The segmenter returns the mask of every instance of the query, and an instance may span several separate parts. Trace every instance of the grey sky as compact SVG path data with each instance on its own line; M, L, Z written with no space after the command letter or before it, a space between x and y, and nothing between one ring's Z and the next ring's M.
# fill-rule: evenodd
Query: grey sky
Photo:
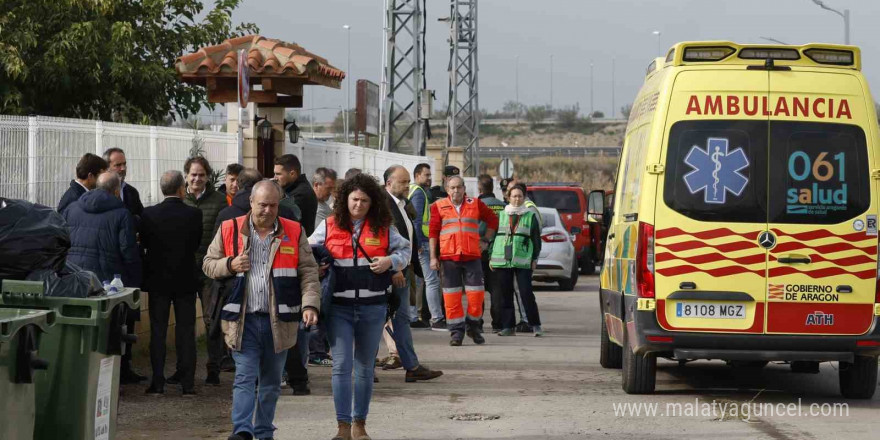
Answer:
M594 106L608 114L611 109L611 58L615 59L615 106L619 116L619 107L631 102L642 82L645 69L657 52L657 38L651 31L660 30L663 51L676 42L692 40L730 40L736 42L763 42L761 35L794 44L813 42L843 43L843 19L813 4L811 0L605 0L479 0L480 107L494 111L515 97L515 56L519 55L520 101L527 105L550 103L550 53L554 56L554 106L569 106L579 103L582 113L590 111L589 62L594 62ZM351 24L351 80L368 79L378 83L381 71L383 0L245 0L233 20L256 22L264 36L295 42L326 58L337 67L346 70L346 32L342 25ZM833 9L851 9L851 42L862 48L863 70L871 85L880 90L880 34L875 23L880 23L880 3L870 0L824 0ZM447 100L448 24L436 21L449 13L449 0L427 0L427 87L436 90L438 105L445 105ZM313 92L315 107L338 107L345 104L345 91L315 87L306 89L304 107L311 107ZM317 120L330 120L337 111L316 111Z

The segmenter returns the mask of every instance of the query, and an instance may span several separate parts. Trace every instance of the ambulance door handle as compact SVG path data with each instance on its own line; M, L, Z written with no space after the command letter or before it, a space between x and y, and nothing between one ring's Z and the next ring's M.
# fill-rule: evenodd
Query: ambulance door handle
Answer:
M612 240L615 236L615 233L610 233L607 238L608 240Z
M852 287L848 285L838 285L836 288L836 292L839 293L852 293Z
M696 285L694 282L686 281L685 282L681 282L679 286L680 289L687 289L692 290L696 289Z
M777 260L783 264L795 264L799 263L804 264L810 264L812 260L808 257L804 256L791 255L791 256L782 257Z

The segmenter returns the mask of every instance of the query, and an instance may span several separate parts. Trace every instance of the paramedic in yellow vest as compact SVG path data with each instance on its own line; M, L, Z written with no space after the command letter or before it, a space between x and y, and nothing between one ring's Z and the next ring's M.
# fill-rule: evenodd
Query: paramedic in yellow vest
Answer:
M515 184L507 194L510 202L500 214L499 229L494 241L489 264L497 279L500 300L501 328L499 336L514 336L516 321L513 300L515 278L518 285L523 307L536 337L543 336L538 309L532 287L532 274L541 250L541 228L534 213L524 205L526 189L523 184Z
M491 209L478 199L466 197L464 181L460 176L452 176L447 179L446 185L447 197L437 201L431 206L430 223L430 267L435 270L443 270L442 281L447 323L451 335L450 346L461 346L466 331L477 345L486 342L481 333L480 324L485 293L481 259L481 251L486 249L498 226L498 218ZM479 221L486 221L486 233L482 238L479 234ZM466 317L462 305L462 295L463 291L467 296L468 308Z
M231 349L236 368L231 414L234 430L229 440L272 438L274 434L274 414L281 387L282 372L289 348L295 345L300 319L307 326L317 324L320 301L318 267L305 234L299 223L278 217L278 206L283 194L281 187L272 181L264 180L254 185L250 199L250 212L246 215L224 221L209 247L202 266L206 275L214 280L235 277L232 289L221 311L221 323L227 346Z

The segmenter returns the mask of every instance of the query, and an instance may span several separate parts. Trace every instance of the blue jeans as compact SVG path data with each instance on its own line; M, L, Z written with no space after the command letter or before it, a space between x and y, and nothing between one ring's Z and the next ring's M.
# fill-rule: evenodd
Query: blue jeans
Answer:
M327 327L333 361L331 382L335 407L338 421L350 423L354 420L366 420L372 395L375 360L386 319L386 304L364 305L349 305L331 304L327 319ZM354 371L354 380L351 379Z
M232 355L236 365L235 378L233 388L232 420L234 433L248 432L255 438L271 438L275 429L273 423L277 401L280 393L282 372L288 350L278 353L274 352L274 343L271 328L270 317L266 314L247 314L245 320L240 351L233 351ZM259 376L259 390L255 392Z
M422 269L424 275L426 294L428 305L431 315L431 321L435 322L445 317L444 303L440 280L438 273L430 268L430 252L428 246L423 246L419 253L419 259ZM402 304L408 304L408 301Z
M396 295L400 301L400 305L395 314L392 323L394 333L393 336L402 365L407 370L411 370L417 367L419 363L417 356L414 350L412 335L409 323L411 322L413 317L412 310L409 306L409 290L408 285L401 288L393 287L392 294Z

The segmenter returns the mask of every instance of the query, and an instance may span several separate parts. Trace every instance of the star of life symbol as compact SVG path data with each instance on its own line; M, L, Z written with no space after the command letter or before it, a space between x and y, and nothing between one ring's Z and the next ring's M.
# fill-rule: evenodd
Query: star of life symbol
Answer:
M704 191L704 202L712 204L725 204L727 191L739 197L748 183L748 178L739 172L748 167L749 163L748 159L741 147L729 152L729 139L721 138L709 138L705 150L695 144L691 149L683 161L694 169L683 177L690 192L694 194L700 191Z

